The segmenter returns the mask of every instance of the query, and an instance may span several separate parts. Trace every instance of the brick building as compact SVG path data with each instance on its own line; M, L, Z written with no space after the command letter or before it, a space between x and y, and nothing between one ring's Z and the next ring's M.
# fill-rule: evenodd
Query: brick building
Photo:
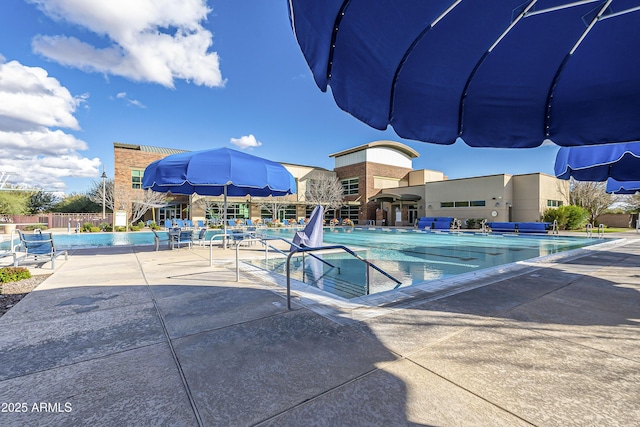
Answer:
M443 172L435 170L413 170L412 161L420 154L406 145L392 141L375 141L328 155L335 161L333 171L313 166L282 163L296 179L298 192L279 201L278 206L270 209L264 198L239 197L229 198L228 217L249 219L272 218L297 220L308 216L313 207L306 204L305 195L308 182L321 176L338 177L344 190L345 203L339 212L328 211L327 217L349 218L357 224L413 225L420 216L447 216L463 220L485 218L496 221L539 221L545 209L568 204L568 183L542 173L518 175L501 174L448 180ZM185 150L126 144L115 142L114 147L114 177L117 209L129 210L133 201L142 199L142 175L147 165L156 160ZM172 218L205 219L222 216L220 205L212 207L206 213L197 196L172 196L164 206L155 206L142 220L155 218L157 222Z

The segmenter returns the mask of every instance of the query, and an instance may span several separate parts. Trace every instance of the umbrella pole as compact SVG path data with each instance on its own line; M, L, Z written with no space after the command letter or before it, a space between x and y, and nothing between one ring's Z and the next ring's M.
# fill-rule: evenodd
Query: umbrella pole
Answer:
M227 247L227 185L224 186L224 190L223 215L224 235L223 240L223 248L226 249Z

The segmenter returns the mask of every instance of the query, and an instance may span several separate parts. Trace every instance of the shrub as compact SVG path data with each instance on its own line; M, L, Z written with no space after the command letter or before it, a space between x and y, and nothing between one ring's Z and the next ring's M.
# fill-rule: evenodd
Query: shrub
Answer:
M84 222L81 228L81 231L87 232L91 232L91 228L94 227L93 223L89 222Z
M559 207L565 212L566 218L566 229L572 230L579 229L585 226L588 221L589 217L588 211L581 207L573 205Z
M117 227L116 226L114 231L119 232L124 232L126 231L126 227L120 226Z
M99 227L94 226L92 227L91 227L89 231L92 232L99 232L103 230Z
M546 210L543 215L543 222L550 222L557 221L559 229L570 230L580 229L585 226L588 220L589 216L588 212L583 208L573 205L569 205L565 206L562 206L558 208Z
M552 223L557 220L558 228L561 229L565 229L566 223L566 213L559 208L550 208L552 209L547 209L544 213L542 218L543 222L547 222Z
M131 231L139 231L141 229L139 225L131 225L130 228Z
M32 231L36 229L45 230L49 229L47 225L28 225L24 227L25 232L26 231Z
M30 278L31 274L27 268L21 267L5 267L0 269L0 283L8 283Z

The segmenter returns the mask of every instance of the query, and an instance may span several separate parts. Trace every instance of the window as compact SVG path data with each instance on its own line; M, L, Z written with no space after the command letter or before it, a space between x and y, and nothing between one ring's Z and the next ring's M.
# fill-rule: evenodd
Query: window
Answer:
M441 202L440 204L441 208L462 207L482 207L486 206L486 202L483 200L477 200L475 201L465 201L445 202Z
M563 202L558 200L547 200L547 207L551 207L556 208L562 206L563 206Z
M358 194L359 192L359 178L355 177L357 178L352 178L340 180L343 187L344 193L342 194L347 195Z
M131 177L132 187L130 188L137 189L142 189L143 170L142 170L135 169L131 170Z
M289 220L291 219L296 220L296 205L287 205L279 208L276 215L276 219L281 220L287 219ZM271 219L274 217L273 213L266 209L262 208L261 211L261 218L264 220Z
M344 219L347 218L351 220L356 224L357 224L358 220L359 206L344 206L340 209L339 214L340 218Z

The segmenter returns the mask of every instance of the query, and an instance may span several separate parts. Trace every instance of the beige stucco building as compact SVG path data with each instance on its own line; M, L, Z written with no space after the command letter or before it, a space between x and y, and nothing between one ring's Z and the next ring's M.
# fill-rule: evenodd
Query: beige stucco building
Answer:
M305 199L306 188L310 180L323 176L335 177L343 184L345 205L337 212L330 211L329 215L353 220L356 224L414 225L419 217L455 217L464 223L467 219L528 222L540 221L545 209L568 204L568 182L543 173L515 175L503 174L455 179L448 179L444 172L433 170L413 170L413 159L419 157L419 153L406 145L393 141L375 141L329 155L335 162L333 171L313 166L283 163L296 179L298 193L280 200L276 214L265 207L270 202L264 198L237 197L229 199L228 217L234 218L255 219L261 218L298 219L307 217L312 208ZM142 173L148 164L155 160L182 150L118 143L114 143L115 186L117 194L131 194L120 205L136 198L141 192ZM156 208L143 219L155 218L159 222L172 218L204 219L220 213L218 206L207 214L196 196L173 196L165 206Z

